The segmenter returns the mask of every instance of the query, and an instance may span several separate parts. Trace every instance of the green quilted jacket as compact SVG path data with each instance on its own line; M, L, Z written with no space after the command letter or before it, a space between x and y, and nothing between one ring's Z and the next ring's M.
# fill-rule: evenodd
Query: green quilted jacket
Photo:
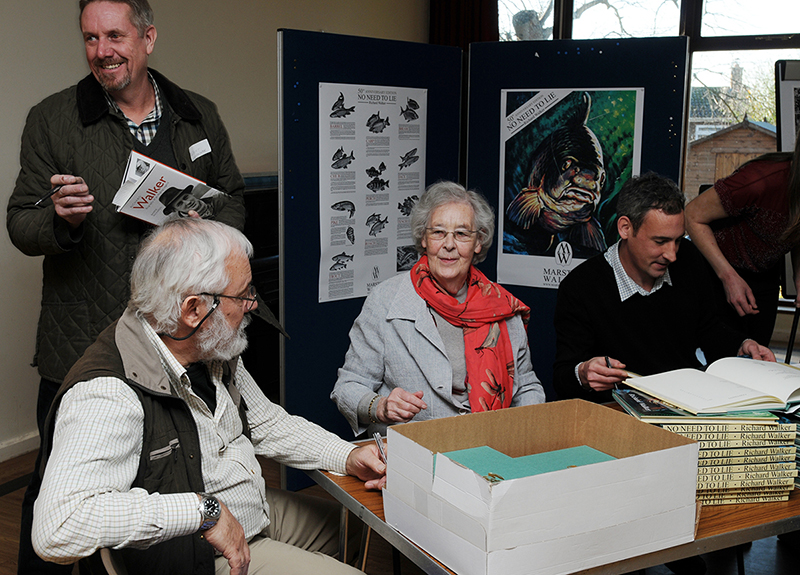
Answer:
M134 219L117 213L111 201L122 181L123 173L134 139L122 115L110 112L102 89L91 74L76 85L49 97L31 109L23 132L20 159L21 168L8 206L7 226L12 243L30 257L44 255L42 301L33 363L45 379L61 382L70 368L102 330L123 314L129 295L129 277L140 239L148 226ZM156 71L150 70L171 110L171 138L178 169L231 195L215 218L241 230L244 225L243 180L234 160L228 135L213 102L196 94L182 90ZM78 229L73 230L56 214L51 201L35 207L36 200L51 187L49 180L53 174L81 175L95 199L92 211ZM212 151L192 161L188 147L206 138Z

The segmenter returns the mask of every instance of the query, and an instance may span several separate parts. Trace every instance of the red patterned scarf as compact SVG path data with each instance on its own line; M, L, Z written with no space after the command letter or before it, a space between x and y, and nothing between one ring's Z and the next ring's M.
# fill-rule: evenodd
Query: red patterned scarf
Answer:
M519 313L526 326L530 315L530 309L499 284L489 281L483 273L471 265L467 283L467 294L464 303L460 303L436 283L430 272L427 256L423 256L411 270L411 278L417 293L440 315L453 325L462 328L464 335L466 368L467 372L466 385L472 412L488 411L509 407L512 401L515 359L505 320Z

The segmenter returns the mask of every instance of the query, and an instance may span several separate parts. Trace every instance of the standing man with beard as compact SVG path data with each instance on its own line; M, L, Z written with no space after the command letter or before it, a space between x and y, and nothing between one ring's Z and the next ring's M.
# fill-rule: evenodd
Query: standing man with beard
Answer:
M50 96L30 110L22 137L19 175L8 205L7 226L12 243L28 256L44 256L42 302L33 362L41 376L37 406L37 423L42 437L45 415L65 374L100 332L121 315L127 302L130 269L146 224L118 213L112 204L132 149L197 178L230 195L214 218L242 230L244 224L243 181L232 154L229 137L213 103L202 96L183 90L146 64L158 38L148 0L80 0L80 25L90 74L76 85ZM46 572L30 548L31 497L26 493L22 517L19 573ZM36 204L44 194L57 187L52 197Z
M238 357L248 344L243 330L257 304L249 264L252 246L242 233L221 223L186 217L166 223L146 239L132 269L130 304L120 319L106 329L69 372L48 417L43 485L35 507L33 542L39 555L64 564L95 554L102 547L114 548L130 573L200 574L217 572L258 573L357 573L354 569L325 555L338 550L338 503L265 487L256 454L301 468L323 468L360 477L369 489L383 486L385 469L374 445L359 448L271 403L258 388Z

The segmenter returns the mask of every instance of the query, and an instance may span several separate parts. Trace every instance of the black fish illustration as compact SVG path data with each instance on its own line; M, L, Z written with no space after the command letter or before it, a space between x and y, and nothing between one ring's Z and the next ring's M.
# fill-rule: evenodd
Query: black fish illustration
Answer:
M386 168L385 164L382 161L378 168L371 167L366 170L367 175L372 178L380 176Z
M368 234L372 236L377 236L377 234L381 232L388 223L388 216L383 220L379 220L372 224L371 228Z
M401 157L401 162L399 165L400 171L404 168L409 166L414 163L419 159L419 156L415 155L417 151L417 148L414 148L408 152Z
M408 98L407 99L407 105L409 109L415 110L419 109L419 105L414 99Z
M408 122L418 119L418 115L416 111L409 106L404 110L401 105L400 115Z
M354 244L355 240L355 234L354 230L352 226L351 226L347 228L346 232L346 236L349 241L351 245Z
M398 210L405 216L409 216L414 206L418 200L418 196L414 195L406 198L402 203L398 203Z
M334 154L333 162L330 166L334 169L342 169L347 167L354 159L354 153L355 152L351 151L350 155L343 155L344 153L341 148ZM341 155L339 155L341 151Z
M346 254L344 251L340 254L334 255L331 259L336 262L345 263L349 261L353 261L354 256L352 255Z
M382 119L379 113L375 113L367 120L366 125L369 129L370 132L377 133L382 133L384 129L390 125L388 117Z
M571 243L602 251L606 248L605 238L594 214L600 201L606 177L602 149L596 136L586 123L591 105L591 99L588 93L584 93L576 110L563 125L557 128L544 139L534 151L531 170L527 185L511 202L505 212L509 219L524 229L539 228L540 232L552 235L566 234Z
M368 217L366 221L365 225L370 226L381 219L381 215L379 214L374 213Z
M416 250L415 246L397 246L397 271L407 271L411 269L419 257L419 255Z
M347 268L347 264L343 262L336 262L329 268L331 272L332 271L338 271Z
M356 210L355 205L350 201L339 201L331 206L332 209L339 211L349 211L349 217L353 216Z
M389 181L385 180L375 177L367 184L367 188L374 192L381 191L388 187L389 187Z
M334 154L332 157L332 161L335 161L340 159L346 156L346 154L344 151L343 147L340 147Z
M329 116L333 118L338 118L345 117L350 114L354 112L355 106L348 108L344 107L344 95L340 92L339 98L335 101L332 107L332 112Z
M331 110L335 110L340 109L344 107L344 97L342 92L341 91L339 96L332 106Z

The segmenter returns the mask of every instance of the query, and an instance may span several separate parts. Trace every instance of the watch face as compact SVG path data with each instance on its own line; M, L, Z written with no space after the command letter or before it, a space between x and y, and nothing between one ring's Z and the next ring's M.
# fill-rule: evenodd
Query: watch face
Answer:
M203 513L206 517L214 519L218 519L221 512L221 508L219 502L215 498L209 497L203 498Z

